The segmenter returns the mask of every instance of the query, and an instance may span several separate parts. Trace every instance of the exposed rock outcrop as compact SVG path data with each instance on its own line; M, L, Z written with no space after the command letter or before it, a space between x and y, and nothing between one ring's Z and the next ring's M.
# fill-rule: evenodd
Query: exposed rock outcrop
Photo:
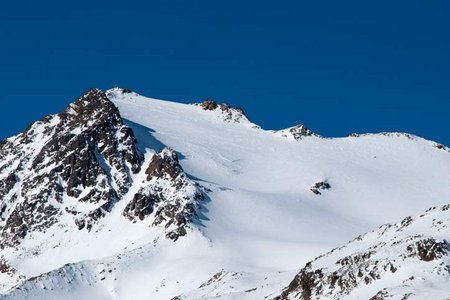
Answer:
M300 140L306 137L314 136L318 137L320 136L316 134L312 131L303 125L296 125L296 126L281 130L275 132L275 135L276 134L284 138L285 138L293 140Z
M316 182L311 188L310 190L315 194L317 195L321 195L324 190L328 190L331 189L331 185L326 181L319 181L321 182Z
M186 229L190 223L197 215L196 211L204 197L203 191L199 185L188 178L179 163L176 152L171 149L167 148L153 156L146 171L147 177L147 181L144 185L134 196L125 208L123 215L132 221L143 220L148 216L152 215L154 219L151 226L163 226L165 229L166 237L174 241L187 233Z
M450 152L450 148L446 147L445 145L436 143L434 146L435 148L443 151Z
M217 111L222 119L227 122L238 123L245 122L249 122L246 116L244 111L240 108L236 108L232 107L225 103L219 104L212 99L206 99L201 103L194 104L207 111Z
M206 99L199 105L205 110L216 110L214 109L218 108L218 104L212 99Z

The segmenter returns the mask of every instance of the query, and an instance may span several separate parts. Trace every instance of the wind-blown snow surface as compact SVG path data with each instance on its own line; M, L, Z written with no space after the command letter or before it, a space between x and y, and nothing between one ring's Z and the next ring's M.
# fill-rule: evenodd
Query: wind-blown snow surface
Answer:
M45 249L40 255L26 258L20 255L9 263L22 271L26 283L11 291L5 290L1 299L58 299L62 298L119 299L170 299L178 295L192 299L221 296L225 299L270 299L280 294L306 262L384 223L398 221L409 215L415 215L434 205L444 205L450 200L450 154L424 139L406 134L380 134L328 139L313 135L297 140L276 132L261 129L238 112L232 111L226 115L222 109L205 110L197 105L187 105L151 99L117 89L107 91L107 96L118 108L127 125L131 127L148 162L153 154L167 146L177 151L182 167L191 179L209 190L196 229L174 242L166 239L160 230L150 227L149 221L131 223L122 215L122 211L145 177L144 169L133 177L134 184L123 198L102 221L99 229L90 233L70 231L65 235L52 237L58 245L39 245ZM209 286L222 277L224 283L197 294L199 287L211 280ZM318 182L326 182L331 186L317 195L310 190ZM38 246L39 239L27 242ZM32 249L31 245L23 245L23 249ZM39 276L32 280L26 280L32 276Z

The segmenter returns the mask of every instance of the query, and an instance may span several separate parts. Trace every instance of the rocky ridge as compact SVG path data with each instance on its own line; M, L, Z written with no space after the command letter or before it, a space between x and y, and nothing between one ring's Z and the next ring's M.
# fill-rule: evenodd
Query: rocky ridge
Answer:
M446 283L450 278L450 244L445 238L449 238L450 228L450 204L439 208L434 207L416 218L408 217L401 222L393 225L383 225L377 230L359 237L345 245L335 249L328 253L320 256L305 265L289 285L277 299L300 299L304 300L319 299L344 299L348 297L354 297L368 291L373 291L369 298L376 300L393 298L398 299L412 299L416 297L424 297L415 293L416 286L428 286L428 289L433 289L433 282L439 282L439 277ZM382 289L377 291L377 282L382 282Z

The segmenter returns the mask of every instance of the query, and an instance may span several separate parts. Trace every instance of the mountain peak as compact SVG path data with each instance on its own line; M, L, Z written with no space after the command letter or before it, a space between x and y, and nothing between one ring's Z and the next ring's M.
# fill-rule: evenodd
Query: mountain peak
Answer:
M63 113L73 114L78 115L92 115L93 112L101 110L110 113L118 113L117 109L114 105L108 98L105 92L99 89L95 88L91 88L75 101L69 105Z
M0 192L4 204L0 229L0 236L3 247L16 245L29 235L33 236L37 232L44 232L56 224L63 227L76 226L80 229L89 228L114 205L115 201L128 191L132 181L132 175L140 170L144 155L137 148L137 142L131 129L124 124L117 107L107 98L104 92L98 89L91 89L70 105L60 114L47 117L42 121L36 122L25 132L10 140L0 147L0 155L3 159L0 172L5 172L9 175L0 186ZM75 203L70 204L69 199L74 199ZM71 224L64 223L68 220L72 220Z

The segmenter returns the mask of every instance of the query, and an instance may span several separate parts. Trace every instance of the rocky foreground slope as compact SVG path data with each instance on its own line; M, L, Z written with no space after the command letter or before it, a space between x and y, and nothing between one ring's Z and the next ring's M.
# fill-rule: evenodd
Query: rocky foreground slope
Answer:
M447 203L450 198L450 157L447 147L409 134L387 133L326 139L301 125L278 131L266 131L248 120L244 111L209 99L196 105L186 105L145 98L127 89L116 88L104 92L97 89L90 90L60 113L32 124L22 133L0 143L0 299L218 299L430 299L445 299L450 296L448 248L450 215ZM346 244L351 239L383 224L417 214L431 206L435 207L417 218L408 218L396 225L385 225Z
M391 225L383 225L377 230L358 237L344 246L338 247L306 264L277 299L358 299L448 299L450 291L450 245L448 240L450 232L450 204L440 207L433 207L417 217L407 217L399 223Z

